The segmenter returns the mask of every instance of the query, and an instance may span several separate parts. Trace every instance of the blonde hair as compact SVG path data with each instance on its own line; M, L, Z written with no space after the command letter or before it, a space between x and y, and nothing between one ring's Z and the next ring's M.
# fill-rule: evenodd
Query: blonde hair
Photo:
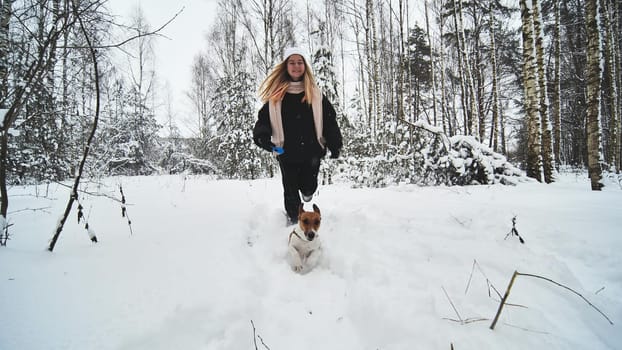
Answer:
M282 100L289 86L292 81L287 71L287 64L289 57L275 66L259 87L259 96L263 104L269 101L275 102ZM302 100L310 106L317 89L317 86L309 65L304 58L305 70L303 77L305 95Z

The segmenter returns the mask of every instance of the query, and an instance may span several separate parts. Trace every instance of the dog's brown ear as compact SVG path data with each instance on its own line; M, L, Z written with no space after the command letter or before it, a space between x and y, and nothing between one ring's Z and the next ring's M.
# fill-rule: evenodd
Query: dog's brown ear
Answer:
M299 208L299 212L298 210L299 215L303 213L304 211L304 204L302 203L300 203Z
M313 209L315 213L316 211L316 213L321 215L319 207L315 204L313 204Z

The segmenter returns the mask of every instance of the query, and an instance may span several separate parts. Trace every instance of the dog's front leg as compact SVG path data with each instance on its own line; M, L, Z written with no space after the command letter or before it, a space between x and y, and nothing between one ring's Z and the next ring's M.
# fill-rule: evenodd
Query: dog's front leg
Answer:
M321 248L319 247L309 252L305 260L305 265L310 269L314 268L318 263L320 259L321 255Z
M303 265L302 260L298 251L293 245L289 245L289 249L288 247L289 253L289 262L292 269L296 272L301 272L303 268Z

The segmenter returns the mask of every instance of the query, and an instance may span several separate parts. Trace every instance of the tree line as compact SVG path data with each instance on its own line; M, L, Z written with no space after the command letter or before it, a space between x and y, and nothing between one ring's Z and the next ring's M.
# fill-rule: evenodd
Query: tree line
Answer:
M194 107L191 115L182 116L194 134L181 136L175 111L167 108L164 126L156 123L156 110L168 102L155 73L154 30L137 7L130 23L119 25L104 0L2 0L0 18L0 178L1 214L6 217L9 184L64 180L74 176L92 128L96 102L92 58L85 38L91 40L99 66L97 87L101 96L101 118L93 139L85 169L90 176L189 172L243 179L274 175L274 160L251 145L250 133L258 107L256 88L287 46L295 45L307 48L320 88L335 104L347 144L340 162L327 162L326 177L345 172L356 181L372 172L378 178L415 182L423 150L439 161L444 155L430 151L423 138L444 149L477 142L491 152L505 156L539 181L552 182L560 165L588 167L594 190L602 186L602 171L620 171L620 63L622 18L618 2L611 0L530 0L510 1L447 0L431 1L384 0L293 1L289 0L220 0L212 25L205 29L205 48L196 51L187 97Z

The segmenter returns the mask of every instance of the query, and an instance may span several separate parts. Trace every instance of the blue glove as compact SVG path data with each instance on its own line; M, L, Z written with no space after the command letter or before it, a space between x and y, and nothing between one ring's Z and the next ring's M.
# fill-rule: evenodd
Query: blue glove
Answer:
M284 153L284 149L282 147L274 146L272 147L272 151L274 151L278 155L282 155Z

